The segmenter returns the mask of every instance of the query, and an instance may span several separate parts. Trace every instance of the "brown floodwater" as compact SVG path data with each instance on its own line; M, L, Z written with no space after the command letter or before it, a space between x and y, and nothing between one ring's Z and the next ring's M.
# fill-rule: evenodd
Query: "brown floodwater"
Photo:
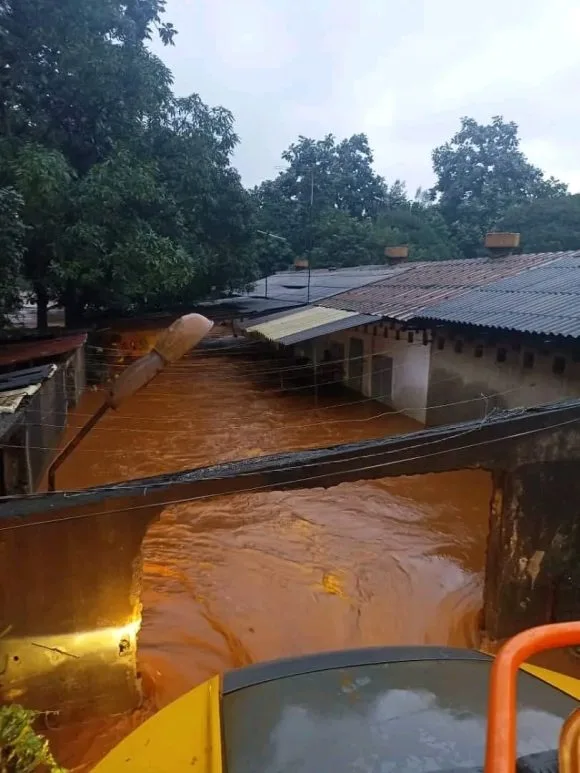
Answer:
M476 622L481 600L490 482L485 472L465 472L367 481L287 492L263 491L171 506L148 532L144 545L143 623L138 644L148 697L147 708L130 718L107 722L52 734L61 762L85 771L145 716L217 672L268 659L330 649L378 645L421 644L475 645ZM315 397L311 388L293 380L280 387L280 369L288 365L272 357L257 359L246 348L181 360L123 406L119 413L106 417L59 472L58 487L77 488L279 451L340 443L418 429L420 425L377 404L336 388ZM77 427L98 403L99 394L88 392L70 423ZM91 352L93 360L105 356Z

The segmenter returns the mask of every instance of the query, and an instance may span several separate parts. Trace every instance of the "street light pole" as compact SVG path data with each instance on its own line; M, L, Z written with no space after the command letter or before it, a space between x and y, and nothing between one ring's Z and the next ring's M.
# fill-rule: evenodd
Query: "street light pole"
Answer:
M160 335L152 351L138 359L122 372L113 384L101 405L53 461L48 470L48 492L54 492L56 472L77 447L83 439L109 409L117 409L123 401L144 387L160 372L168 365L177 361L200 342L210 331L214 323L198 313L182 316Z

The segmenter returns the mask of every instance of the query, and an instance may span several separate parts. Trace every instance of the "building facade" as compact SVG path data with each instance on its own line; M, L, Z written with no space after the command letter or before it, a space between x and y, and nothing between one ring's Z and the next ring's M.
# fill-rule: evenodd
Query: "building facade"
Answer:
M84 343L87 336L78 335L42 342L30 341L23 344L6 344L0 356L0 367L4 372L0 374L0 496L27 495L35 493L58 447L67 424L68 411L76 406L85 388L86 374Z
M275 345L292 346L294 354L309 361L316 372L321 363L335 363L339 381L365 398L376 400L428 426L484 418L497 409L535 406L580 395L580 304L573 299L570 289L580 284L580 251L407 265L383 280L319 301L311 321L309 310L277 315L275 323L259 322L247 331L258 334ZM323 326L324 310L345 315ZM551 305L553 318L548 319L546 309ZM498 321L497 305L503 310Z

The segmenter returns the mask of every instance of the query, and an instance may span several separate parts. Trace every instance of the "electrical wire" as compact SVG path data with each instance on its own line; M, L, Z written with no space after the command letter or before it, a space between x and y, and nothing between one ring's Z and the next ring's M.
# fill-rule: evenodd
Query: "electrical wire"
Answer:
M139 505L116 509L39 521L32 523L21 523L0 527L0 532L18 529L65 522L107 515L131 512L153 507L162 508L224 496L229 496L244 493L248 494L271 489L284 489L306 481L322 480L336 474L331 471L320 475L301 477L285 482L282 486L279 482L220 493L202 495L180 499ZM570 420L505 436L490 439L449 449L443 449L424 455L415 456L389 462L382 462L375 465L369 465L349 470L349 474L387 467L405 462L417 461L441 455L447 453L454 453L498 442L502 442L577 423L580 419L576 418ZM323 463L344 463L349 461L349 457L338 460L329 460ZM297 465L296 469L302 469L307 466L316 466L322 463L318 461L309 465ZM271 474L293 468L278 468L267 472ZM256 472L240 473L238 477L248 477ZM482 424L462 434L468 434L476 429L481 429ZM124 491L120 485L116 487L121 497ZM145 495L149 486L144 483L142 487Z
M310 422L303 424L291 425L293 429L308 429L318 426L326 426L339 424L366 423L382 418L403 414L411 410L416 410L416 405L395 410L389 410L366 417L329 420L318 422ZM475 402L479 402L491 399L528 388L524 386L514 388L488 396L484 396L473 398L426 407L424 410L436 410ZM119 449L105 450L80 446L74 453L81 451L94 453L99 452L104 454L119 453L126 453L128 449ZM52 447L48 446L35 446L27 445L29 449L59 451L61 446ZM234 429L245 429L246 424L234 425L228 424L228 431ZM33 426L49 427L60 429L60 425L43 424L29 424ZM132 430L124 428L119 430L111 428L104 428L105 431L125 432ZM4 448L22 448L22 445L2 444ZM158 430L149 430L156 432L163 432L166 436L168 431ZM148 430L141 430L134 429L133 432L147 432ZM79 429L82 427L68 427L72 429ZM98 427L95 431L104 430ZM376 401L376 397L371 400ZM172 433L172 437L177 433ZM287 452L292 452L291 448Z

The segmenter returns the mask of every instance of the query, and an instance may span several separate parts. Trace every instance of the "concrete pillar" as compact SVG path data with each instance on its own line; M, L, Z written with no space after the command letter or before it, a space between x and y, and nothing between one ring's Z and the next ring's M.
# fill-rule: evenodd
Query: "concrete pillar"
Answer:
M499 641L532 626L580 618L580 478L578 461L562 461L530 462L515 469L494 472L484 596L483 625L485 638L490 641Z
M15 529L6 529L10 521L2 519L0 534L0 700L18 702L33 709L58 711L63 721L82 719L86 715L113 714L133 709L140 703L141 694L136 661L137 639L141 618L142 541L149 525L161 511L160 506L114 513L114 503L101 502L83 508L66 509L59 521L59 513L52 512L20 520ZM133 508L142 501L134 499Z

